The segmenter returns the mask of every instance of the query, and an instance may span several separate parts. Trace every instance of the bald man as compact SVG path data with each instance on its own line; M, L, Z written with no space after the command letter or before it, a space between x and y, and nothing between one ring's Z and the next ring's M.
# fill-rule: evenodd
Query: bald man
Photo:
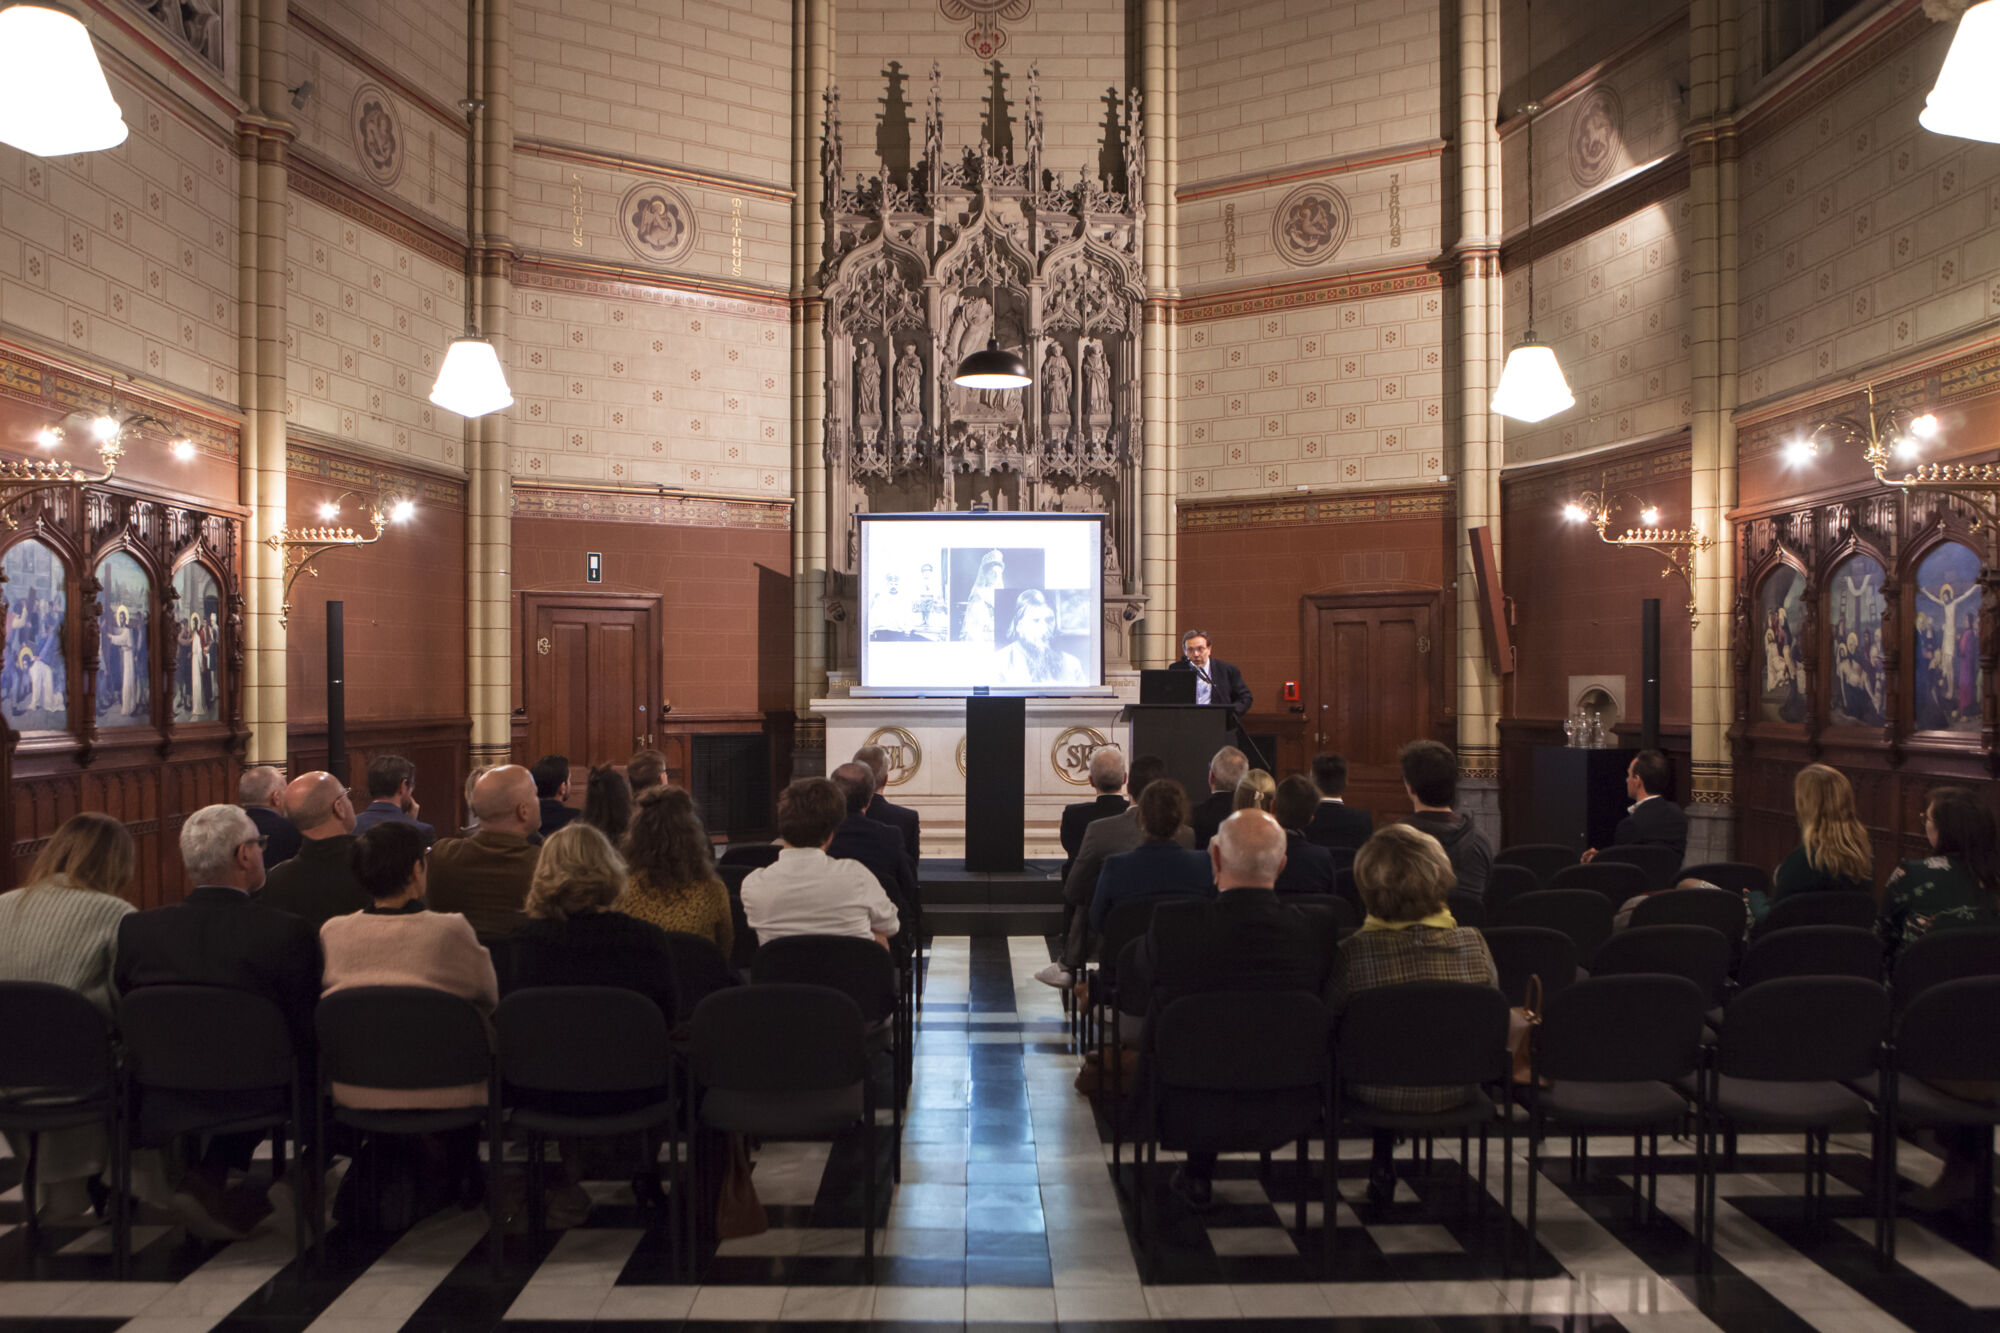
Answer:
M1218 893L1209 900L1167 900L1156 909L1138 964L1149 977L1156 1006L1178 997L1225 990L1301 990L1321 994L1336 954L1337 928L1332 912L1281 900L1273 888L1286 863L1286 833L1268 813L1250 808L1234 813L1221 823L1207 850ZM1175 1195L1197 1211L1211 1206L1214 1154L1190 1153L1170 1182Z
M261 904L291 913L307 921L316 933L326 920L364 909L371 901L352 872L351 861L357 815L347 788L329 772L315 771L301 775L284 788L282 802L302 841L294 857L269 870L265 885L255 899Z
M540 851L528 836L540 827L541 811L535 780L527 768L515 764L494 767L473 783L471 803L479 831L471 837L442 839L434 845L429 864L427 902L434 911L463 913L483 939L510 934L522 920L522 908Z
M296 854L302 842L297 829L285 815L281 805L286 782L280 770L274 766L261 765L245 768L239 779L239 803L267 841L264 850L266 869L274 867Z

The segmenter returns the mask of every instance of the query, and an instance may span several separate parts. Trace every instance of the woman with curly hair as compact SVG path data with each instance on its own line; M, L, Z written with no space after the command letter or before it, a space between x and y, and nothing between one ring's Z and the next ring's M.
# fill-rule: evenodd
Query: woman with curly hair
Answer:
M657 787L642 794L622 846L631 873L625 893L614 905L614 910L672 931L711 939L725 957L729 957L735 939L728 893L716 871L711 843L687 791L676 787Z

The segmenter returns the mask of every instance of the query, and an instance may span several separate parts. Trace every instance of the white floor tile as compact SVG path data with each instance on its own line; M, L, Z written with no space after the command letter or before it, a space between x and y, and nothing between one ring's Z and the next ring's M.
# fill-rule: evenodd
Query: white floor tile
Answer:
M1053 1322L1057 1316L1054 1288L971 1286L965 1291L965 1317L967 1321L1008 1322Z
M780 1320L833 1322L866 1321L872 1317L876 1295L876 1288L861 1286L794 1286L787 1294L779 1316Z
M882 1287L877 1289L874 1318L883 1321L892 1320L961 1323L966 1319L966 1292L964 1288Z
M696 1293L686 1317L698 1320L765 1321L778 1319L789 1289L781 1286L703 1286Z
M1223 1285L1190 1284L1153 1286L1144 1289L1145 1302L1152 1317L1156 1319L1235 1319L1243 1315L1230 1286Z
M1056 1316L1061 1322L1100 1320L1148 1319L1152 1317L1142 1289L1135 1281L1121 1284L1068 1287L1058 1286L1055 1292Z
M644 1321L677 1321L687 1317L697 1293L697 1288L686 1286L623 1285L612 1288L598 1308L595 1317L599 1323L617 1320Z
M1326 1318L1332 1314L1330 1303L1318 1285L1301 1283L1235 1284L1230 1289L1242 1316L1254 1318L1288 1317Z

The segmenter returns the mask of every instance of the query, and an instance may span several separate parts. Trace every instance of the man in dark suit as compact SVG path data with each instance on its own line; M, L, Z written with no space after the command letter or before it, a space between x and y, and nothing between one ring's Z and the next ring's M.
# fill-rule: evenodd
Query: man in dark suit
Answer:
M1208 774L1210 793L1204 800L1193 808L1191 820L1195 835L1195 849L1205 850L1218 827L1233 812L1235 788L1249 770L1249 761L1242 751L1233 746L1225 746L1213 756Z
M366 909L374 903L355 875L351 864L357 818L349 791L332 774L317 770L297 777L286 789L285 805L304 840L299 855L268 872L264 886L254 899L257 903L301 917L317 932L326 920Z
M1343 798L1347 780L1348 765L1343 755L1335 753L1321 753L1312 760L1312 784L1317 789L1318 803L1304 831L1307 840L1321 848L1358 850L1372 834L1372 812L1346 805Z
M1203 630L1188 630L1182 637L1183 656L1169 669L1194 671L1197 675L1196 700L1198 704L1225 707L1231 711L1234 722L1239 723L1252 707L1253 697L1237 667L1212 656L1208 633Z
M1185 792L1177 781L1163 780L1151 783L1140 797L1136 812L1146 839L1132 850L1105 859L1089 909L1091 931L1100 934L1115 908L1130 902L1185 898L1206 899L1214 894L1214 881L1209 858L1182 845L1177 836L1185 824L1188 809Z
M1321 994L1335 956L1336 928L1332 915L1285 902L1272 890L1285 865L1285 833L1270 815L1252 808L1234 814L1221 826L1208 851L1218 894L1208 901L1164 902L1156 911L1136 964L1149 982L1156 1007L1181 996L1226 990L1303 990ZM1174 1192L1192 1208L1206 1208L1212 1201L1213 1154L1190 1153L1171 1181Z
M899 830L869 817L867 813L874 796L874 774L867 765L853 761L837 766L829 776L847 801L847 814L825 849L828 858L855 860L871 871L897 911L899 929L890 946L898 958L906 958L915 942L921 938L921 899L916 876Z
M1066 853L1062 873L1065 880L1073 866L1087 826L1096 820L1123 813L1132 802L1118 792L1127 782L1127 769L1124 755L1114 746L1104 746L1092 752L1089 762L1089 782L1097 794L1093 800L1067 805L1063 810L1059 831L1060 843Z
M1685 812L1662 794L1671 786L1671 767L1664 754L1656 750L1641 750L1630 763L1626 782L1628 794L1634 803L1614 830L1613 845L1649 844L1670 847L1679 855L1685 856L1689 822ZM1580 859L1589 863L1597 854L1597 849L1588 849Z
M394 821L412 824L424 834L427 845L435 842L435 829L417 818L420 809L413 792L416 765L401 756L386 754L375 757L369 764L366 781L370 804L357 813L353 831L357 836L383 822Z
M1136 807L1129 806L1124 812L1091 822L1084 832L1075 861L1064 878L1064 900L1069 915L1065 940L1057 959L1038 971L1034 977L1045 984L1065 990L1074 983L1075 975L1088 958L1092 946L1089 914L1104 863L1112 857L1135 849L1146 839ZM1138 795L1165 777L1165 762L1157 756L1141 755L1131 762L1127 786L1130 793ZM1174 837L1183 848L1193 848L1193 829L1184 823Z
M869 818L896 828L902 836L906 852L913 866L920 864L920 813L914 809L892 803L882 793L886 791L889 769L887 752L882 746L868 744L856 752L853 760L868 767L873 776L876 793L866 812Z
M280 808L285 781L279 769L270 765L245 768L239 780L239 803L267 841L264 849L267 868L274 867L296 854L301 844L301 834Z
M1303 777L1291 776L1278 783L1272 810L1273 816L1286 832L1286 864L1274 887L1280 895L1299 894L1332 895L1335 890L1335 864L1331 852L1309 840L1306 830L1319 804L1318 789Z
M313 1058L312 1023L321 983L321 959L315 930L301 918L251 901L250 895L264 883L263 838L243 808L216 804L194 812L181 827L179 844L183 865L197 886L179 904L130 914L119 924L113 978L120 995L154 985L197 985L245 991L269 999L285 1017L301 1062L309 1069ZM230 1187L227 1173L247 1170L262 1132L212 1136L201 1161L189 1167L173 1195L172 1207L191 1231L206 1238L239 1239L272 1210L262 1193L246 1185ZM184 1094L153 1094L142 1107L140 1121L172 1115L174 1098L186 1098L192 1110L227 1110L231 1101Z
M570 764L566 756L550 754L542 757L529 770L535 785L541 816L539 832L543 838L565 826L579 816L579 812L565 804L570 788Z

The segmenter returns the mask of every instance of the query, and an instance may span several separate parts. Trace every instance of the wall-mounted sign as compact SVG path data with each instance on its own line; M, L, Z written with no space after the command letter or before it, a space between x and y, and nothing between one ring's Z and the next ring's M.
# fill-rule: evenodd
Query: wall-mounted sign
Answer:
M600 553L587 553L587 581L591 583L601 583L602 569L602 558Z

